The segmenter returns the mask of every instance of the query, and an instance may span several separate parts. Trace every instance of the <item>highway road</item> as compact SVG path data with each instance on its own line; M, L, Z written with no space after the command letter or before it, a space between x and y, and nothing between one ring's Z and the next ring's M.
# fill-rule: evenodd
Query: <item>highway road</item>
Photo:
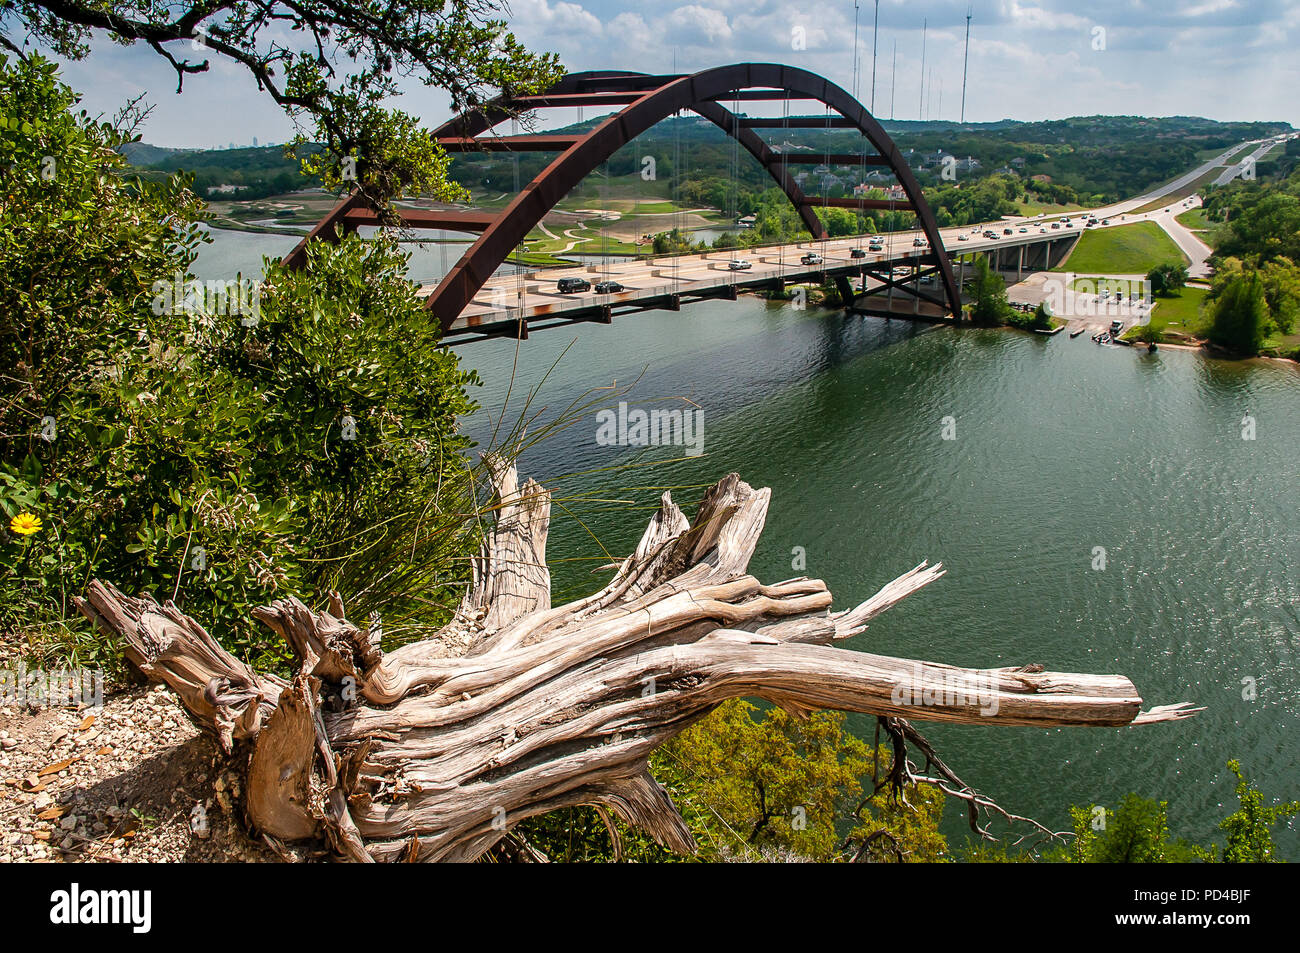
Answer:
M896 268L907 267L930 251L920 230L884 233L880 252L869 252L866 236L761 246L743 249L619 261L607 259L594 264L497 275L490 279L452 325L450 335L505 321L574 317L608 306L616 308L671 295L703 295L736 286L751 286L765 282L821 281L826 271L892 261ZM1017 217L941 230L942 241L950 256L1074 238L1084 231L1087 219L1098 218L1094 229L1111 228L1139 221L1157 221L1201 269L1209 249L1174 221L1175 215L1199 203L1199 198L1176 199L1150 212L1133 214L1133 210L1179 191L1225 162L1245 145L1256 145L1252 156L1259 157L1286 139L1282 137L1237 144L1184 175L1141 196L1096 209L1044 217ZM565 277L585 278L594 286L586 292L560 293L556 282ZM596 283L609 280L622 284L624 291L606 294L595 292ZM823 264L807 265L799 261L807 251L822 256ZM732 260L748 262L745 269L732 269ZM431 294L435 285L425 285L420 293ZM986 230L996 231L998 238L983 237ZM853 249L861 249L865 257L853 258ZM942 297L936 282L929 292ZM1225 169L1225 175L1241 166L1241 162ZM908 307L912 296L901 294ZM868 288L880 285L868 278Z
M1213 185L1224 185L1241 175L1246 169L1262 160L1266 154L1287 140L1289 136L1282 136L1256 142L1257 147L1248 157L1225 168L1224 172L1214 180Z

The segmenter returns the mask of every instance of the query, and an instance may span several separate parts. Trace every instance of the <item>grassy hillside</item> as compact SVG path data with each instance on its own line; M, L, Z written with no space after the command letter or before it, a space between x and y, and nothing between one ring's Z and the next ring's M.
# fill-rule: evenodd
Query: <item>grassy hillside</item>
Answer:
M1127 225L1085 232L1065 262L1054 271L1068 271L1085 274L1145 274L1157 265L1168 262L1186 265L1189 260L1163 230L1155 222L1140 222Z

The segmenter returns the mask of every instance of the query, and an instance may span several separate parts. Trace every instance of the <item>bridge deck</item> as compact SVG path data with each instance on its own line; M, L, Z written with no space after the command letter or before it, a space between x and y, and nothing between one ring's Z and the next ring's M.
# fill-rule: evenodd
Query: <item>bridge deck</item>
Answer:
M489 280L447 331L448 338L516 330L520 319L539 325L572 321L607 320L617 313L675 306L682 301L712 297L730 297L742 290L845 276L857 278L867 267L882 273L894 267L897 281L916 267L924 268L932 249L913 245L913 240L925 236L919 231L885 233L885 249L878 252L867 251L868 240L862 236L771 245L723 251L596 263L513 274L498 274ZM987 240L967 227L943 230L943 239L948 257L1076 239L1082 228L1041 232L1038 226L1016 226L1031 229ZM883 308L884 296L868 310L943 318L945 310L897 289L888 308ZM559 278L582 277L594 286L587 292L561 293L556 289ZM611 294L596 294L594 284L608 279L622 284L626 290ZM824 264L804 265L799 259L808 251L822 255ZM751 262L752 268L734 271L728 265L734 258ZM883 282L867 276L865 286L868 291L882 287ZM939 295L938 286L922 284L921 291ZM864 258L850 257L856 247L867 252ZM419 292L428 296L436 286L426 284Z

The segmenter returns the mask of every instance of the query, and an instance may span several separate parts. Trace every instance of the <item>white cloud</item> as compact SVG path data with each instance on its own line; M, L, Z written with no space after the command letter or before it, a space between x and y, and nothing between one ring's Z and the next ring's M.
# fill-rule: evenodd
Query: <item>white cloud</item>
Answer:
M668 36L686 45L704 45L715 46L731 39L732 29L725 13L715 8L692 5L687 5L672 10L665 20Z

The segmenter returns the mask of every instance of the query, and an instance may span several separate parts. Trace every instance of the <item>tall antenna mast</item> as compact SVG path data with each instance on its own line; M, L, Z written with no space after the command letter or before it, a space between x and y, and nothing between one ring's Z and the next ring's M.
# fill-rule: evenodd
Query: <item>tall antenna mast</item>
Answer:
M928 19L923 19L923 38L921 68L921 83L920 98L918 108L918 119L924 118L926 74L925 69L926 47L926 34L928 26Z
M858 18L859 4L858 0L854 0L854 24L852 82L852 91L854 99L858 99L858 75L859 67L858 44Z
M873 30L873 62L871 102L871 111L874 117L875 109L876 73L879 8L879 4L880 0L876 0L875 5L875 16Z
M896 85L896 67L897 39L895 38L893 45L893 56L891 68L891 96L890 119L894 119L895 115Z
M973 12L973 4L968 7L968 12L966 16L966 32L963 71L962 96L960 121L964 124L964 115L966 94L967 74L969 47L970 25Z

